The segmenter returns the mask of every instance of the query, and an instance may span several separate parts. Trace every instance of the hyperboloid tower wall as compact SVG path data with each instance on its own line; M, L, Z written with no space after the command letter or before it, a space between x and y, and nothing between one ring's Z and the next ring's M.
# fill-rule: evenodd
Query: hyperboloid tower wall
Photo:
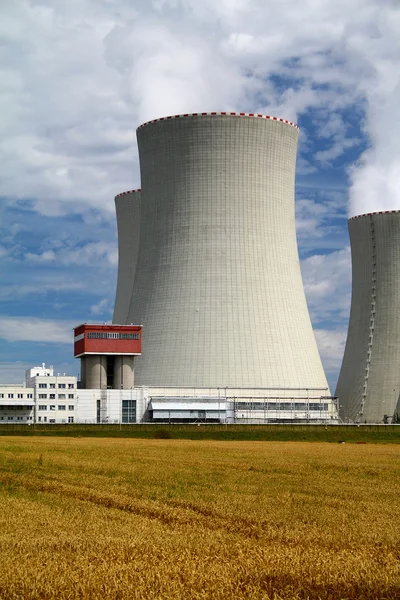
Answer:
M140 231L140 189L120 193L115 197L118 237L118 270L116 296L114 308L113 323L118 324L123 324L127 323L128 312L132 293L139 245Z
M298 128L288 121L255 115L211 113L163 118L140 126L137 133L141 168L141 205L140 242L132 298L126 322L143 324L143 354L135 360L135 385L158 386L316 388L328 388L310 321L301 277L295 231L294 189Z
M352 292L351 309L348 333L344 356L336 391L343 418L358 422L382 422L385 416L393 417L400 392L400 211L367 214L349 219L349 228L352 258Z

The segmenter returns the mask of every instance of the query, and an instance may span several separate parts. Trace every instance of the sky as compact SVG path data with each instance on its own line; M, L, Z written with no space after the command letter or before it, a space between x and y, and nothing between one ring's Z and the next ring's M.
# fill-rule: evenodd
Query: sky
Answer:
M296 183L297 232L303 279L314 330L330 386L334 392L345 344L351 296L351 261L347 228L347 217L373 211L400 209L400 0L142 0L13 0L0 7L0 276L0 383L22 382L25 368L43 363L54 365L56 371L78 374L79 364L72 357L72 327L84 321L106 322L112 319L118 258L113 196L140 186L135 129L144 121L171 114L213 111L240 111L273 115L296 122L300 128Z

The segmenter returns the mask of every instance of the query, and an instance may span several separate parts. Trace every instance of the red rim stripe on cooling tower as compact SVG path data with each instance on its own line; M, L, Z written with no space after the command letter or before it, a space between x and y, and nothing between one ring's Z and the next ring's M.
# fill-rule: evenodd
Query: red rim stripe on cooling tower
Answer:
M181 118L199 116L235 116L251 118L261 118L281 122L285 124L289 125L297 129L300 129L296 124L290 121L280 118L268 115L264 115L252 113L234 112L208 112L210 113L205 112L201 113L189 113L178 115L163 117L149 121L139 125L137 129L140 129L150 124L155 123L166 120L176 119Z
M120 193L115 196L115 199L132 193L136 193L141 191L141 188L139 188L137 189L131 190Z
M357 219L362 217L379 215L382 214L389 214L400 213L400 210L391 210L387 211L379 211L367 213L362 214L354 216L348 219L351 220Z

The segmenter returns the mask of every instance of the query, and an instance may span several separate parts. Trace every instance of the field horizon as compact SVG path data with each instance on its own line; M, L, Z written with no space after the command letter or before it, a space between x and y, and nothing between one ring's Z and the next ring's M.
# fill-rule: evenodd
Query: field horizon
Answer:
M286 424L265 424L261 425L247 424L207 424L203 423L191 424L160 423L120 424L79 424L34 424L30 425L12 424L0 424L0 437L7 436L74 437L149 439L172 439L238 441L293 441L308 442L400 444L400 424L387 425L379 424L300 424L296 423Z
M0 437L0 598L4 599L143 599L253 599L280 600L395 599L400 597L400 537L398 480L400 472L400 452L395 444L332 444L317 442L251 442L243 441L42 437Z

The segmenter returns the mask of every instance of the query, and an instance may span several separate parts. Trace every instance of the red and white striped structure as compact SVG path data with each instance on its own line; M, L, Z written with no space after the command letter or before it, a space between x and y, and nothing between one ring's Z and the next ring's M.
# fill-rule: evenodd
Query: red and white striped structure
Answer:
M297 129L299 129L297 125L290 121L280 118L273 116L254 113L234 112L202 112L200 113L188 113L182 114L172 115L151 120L140 125L138 129L145 127L150 124L165 121L177 119L181 119L189 117L208 116L224 116L247 117L252 117L256 118L267 119L280 122L291 125Z

